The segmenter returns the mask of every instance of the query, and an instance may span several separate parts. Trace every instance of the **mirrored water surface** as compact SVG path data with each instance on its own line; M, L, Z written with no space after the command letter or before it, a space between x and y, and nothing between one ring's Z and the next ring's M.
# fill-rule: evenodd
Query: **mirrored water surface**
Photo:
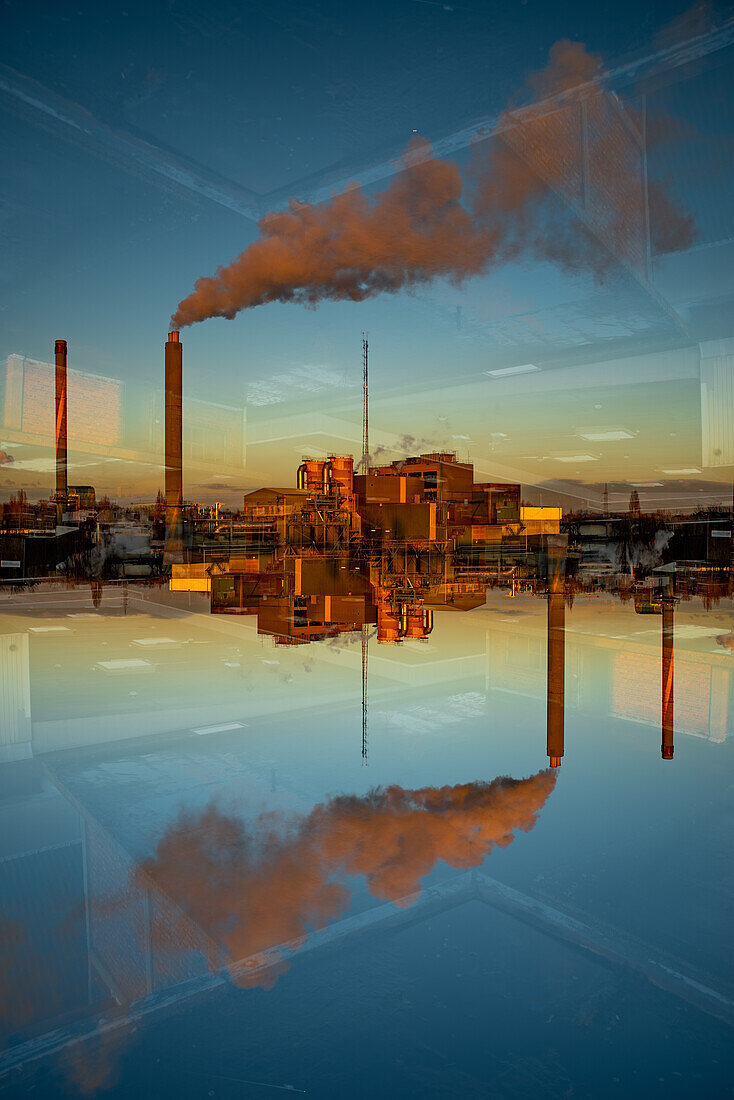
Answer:
M305 645L283 645L258 632L254 616L213 615L200 595L109 583L101 587L48 585L1 595L0 620L5 702L0 813L2 1036L0 1087L6 1095L259 1096L278 1090L316 1096L678 1097L730 1095L734 984L731 951L733 601L678 597L666 609L600 592L565 597L491 588L483 606L437 611L430 636L383 646L371 630L348 631Z

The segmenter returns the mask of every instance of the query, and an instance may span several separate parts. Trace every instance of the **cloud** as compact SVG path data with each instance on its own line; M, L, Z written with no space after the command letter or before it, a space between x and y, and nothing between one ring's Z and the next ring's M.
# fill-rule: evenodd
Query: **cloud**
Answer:
M266 813L251 826L211 804L202 811L182 813L163 835L155 851L135 872L141 886L152 883L175 904L186 922L193 920L214 944L221 945L226 961L231 964L299 938L339 917L348 907L351 894L343 878L361 875L374 897L402 905L413 902L423 880L440 861L461 869L478 866L493 848L509 846L516 830L530 831L554 786L555 776L547 770L524 780L500 777L493 781L409 790L396 786L374 789L363 796L340 795L315 806L307 816L295 819ZM288 966L282 958L277 969L245 978L243 983L270 986ZM217 968L223 961L218 949L211 952L210 965Z
M119 1078L119 1067L120 1055L129 1042L130 1028L120 1025L99 1032L81 1041L70 1044L64 1051L61 1062L67 1083L73 1088L75 1095L92 1095L101 1090L106 1090L114 1086Z
M239 487L235 485L214 481L216 482L203 482L198 484L198 488L214 491L225 491L230 492L243 493L246 491L243 487Z
M312 306L323 300L363 300L384 291L398 291L441 275L456 279L483 271L490 253L483 230L460 203L463 183L457 164L434 159L429 144L416 136L403 154L400 171L373 202L357 184L317 206L292 199L287 210L268 214L259 223L261 236L229 266L219 268L215 276L199 279L192 294L179 305L171 324L180 327L214 316L234 317L240 310L273 301L293 301Z
M600 278L620 259L642 268L645 261L645 201L640 148L618 117L617 103L600 84L601 61L578 43L562 40L553 45L546 68L528 78L527 93L547 104L538 111L506 112L497 125L502 139L493 142L489 155L476 154L466 182L457 163L436 158L429 143L418 135L411 140L389 185L370 199L356 182L321 205L292 200L286 210L271 212L259 221L260 237L230 263L196 282L193 292L179 303L171 322L176 329L213 317L234 318L241 310L276 301L314 306L323 301L360 301L385 292L411 289L443 276L456 284L524 252L572 270L589 270ZM657 249L683 248L692 240L693 224L657 182L650 191L651 216ZM553 190L564 196L579 216L575 221L555 214L547 200ZM582 181L580 108L587 116L588 178ZM250 400L262 404L280 401L280 386L251 393ZM549 111L547 97L558 97Z

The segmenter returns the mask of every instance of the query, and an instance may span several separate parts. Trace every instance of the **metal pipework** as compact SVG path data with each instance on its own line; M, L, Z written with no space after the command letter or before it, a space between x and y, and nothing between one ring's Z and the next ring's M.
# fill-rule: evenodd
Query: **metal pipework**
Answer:
M328 496L331 492L331 461L316 459L306 459L297 469L297 488L306 489L311 492L320 492Z

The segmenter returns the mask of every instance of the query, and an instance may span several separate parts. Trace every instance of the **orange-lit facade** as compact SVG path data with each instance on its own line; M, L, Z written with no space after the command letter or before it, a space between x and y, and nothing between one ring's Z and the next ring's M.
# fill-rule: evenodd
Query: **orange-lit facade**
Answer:
M458 462L455 454L440 451L355 472L353 455L305 458L296 471L296 488L264 488L245 495L237 534L253 550L246 556L208 567L213 613L258 614L258 629L283 644L295 644L374 625L379 642L425 639L432 633L434 607L470 608L484 602L488 573L504 552L528 548L522 535L520 485L473 482L473 464Z

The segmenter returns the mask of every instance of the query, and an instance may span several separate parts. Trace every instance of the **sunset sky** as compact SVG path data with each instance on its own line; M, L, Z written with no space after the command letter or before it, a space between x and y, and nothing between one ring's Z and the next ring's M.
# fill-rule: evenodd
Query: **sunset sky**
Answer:
M162 438L158 405L168 319L201 276L211 276L258 240L258 219L295 198L318 203L359 179L369 205L394 180L404 148L419 134L464 178L463 209L470 207L477 157L495 157L509 148L539 185L541 206L519 248L493 249L480 273L448 271L364 301L274 302L184 328L184 488L187 499L239 501L243 489L292 482L302 453L359 452L361 432L361 332L370 332L371 443L383 461L439 446L474 460L482 479L506 478L598 502L606 481L623 499L638 482L643 503L657 494L669 506L729 499L734 460L730 378L734 367L731 163L734 131L731 59L734 23L725 5L571 3L453 4L415 0L369 6L219 3L210 15L190 1L91 5L5 1L0 59L4 267L0 343L0 448L6 454L0 484L5 497L21 486L37 497L51 491L52 426L42 364L52 362L54 338L67 339L71 370L70 391L70 479L125 498L149 498L162 483ZM591 129L550 122L540 134L516 120L507 138L489 136L510 109L545 101L558 89L531 75L546 70L554 44L566 40L598 66L587 106ZM565 187L587 141L586 255L578 256L579 209ZM645 125L647 134L627 175L609 171L635 138ZM647 151L649 229L633 210L642 179ZM688 237L669 233L670 209L691 228ZM20 408L10 368L25 379ZM560 169L559 134L570 152ZM622 236L614 220L621 210L627 219ZM524 207L507 230L514 239Z

